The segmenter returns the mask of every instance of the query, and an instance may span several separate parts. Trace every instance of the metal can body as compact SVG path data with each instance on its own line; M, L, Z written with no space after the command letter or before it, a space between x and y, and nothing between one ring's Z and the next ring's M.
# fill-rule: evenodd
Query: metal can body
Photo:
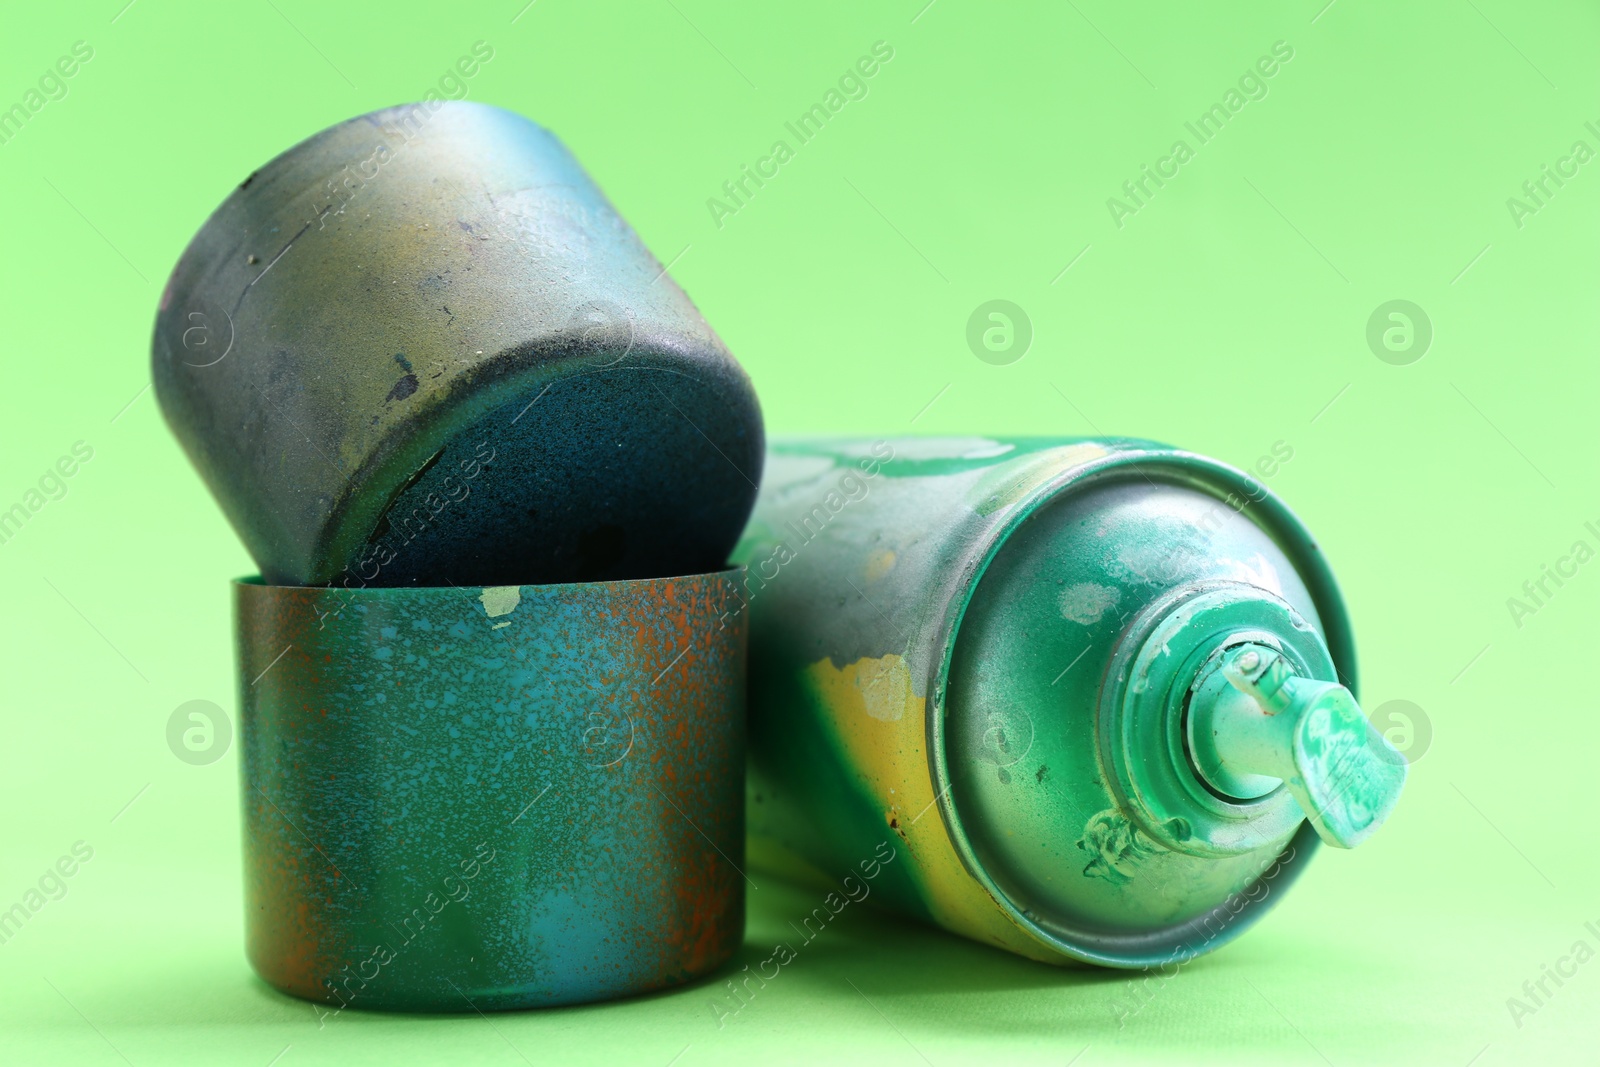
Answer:
M745 630L741 619L727 619L737 571L668 579L535 587L333 590L236 583L248 955L257 973L280 990L337 1007L451 1012L533 1007L603 999L679 984L725 963L743 940L742 890Z
M1219 800L1191 818L1154 821L1118 771L1160 739L1135 736L1130 755L1108 736L1109 707L1143 685L1118 658L1129 636L1176 599L1241 589L1306 673L1354 685L1354 651L1338 589L1315 544L1290 512L1256 480L1204 457L1137 440L906 439L894 441L793 441L771 447L758 508L735 557L747 566L744 596L751 619L751 755L748 804L752 863L808 880L840 878L887 843L898 858L883 866L877 887L892 906L976 939L1040 960L1136 967L1192 957L1222 945L1252 923L1302 869L1319 842L1279 790L1247 802Z
M152 341L152 380L165 417L270 584L485 585L592 581L705 572L722 567L750 511L763 445L759 410L750 381L694 306L556 137L521 116L485 104L435 101L374 112L326 129L265 164L237 187L191 240L162 293Z

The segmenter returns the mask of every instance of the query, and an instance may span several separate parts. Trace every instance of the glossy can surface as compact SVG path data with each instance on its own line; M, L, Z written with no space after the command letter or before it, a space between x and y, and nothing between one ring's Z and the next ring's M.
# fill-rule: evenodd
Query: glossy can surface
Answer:
M519 115L479 103L434 101L362 115L316 134L253 172L206 221L182 255L161 297L152 343L152 377L163 414L270 583L284 585L484 585L591 581L704 572L722 568L753 503L763 446L760 412L748 378L686 296L555 136Z
M603 999L679 984L716 968L736 951L744 935L743 820L745 629L733 606L737 571L666 579L537 587L335 590L235 584L240 696L247 947L254 970L280 990L332 1006L419 1011L463 1011L533 1007Z
M1259 481L1202 456L1136 440L909 439L892 441L785 442L772 446L756 513L735 557L748 567L743 594L751 621L751 775L748 783L751 862L801 878L831 880L888 840L907 861L885 867L886 894L901 909L966 935L1040 960L1141 967L1214 950L1249 926L1300 872L1320 842L1291 790L1303 784L1269 779L1245 799L1220 794L1194 767L1184 738L1191 681L1198 688L1217 658L1253 640L1310 684L1354 687L1355 655L1341 597L1321 553L1299 522ZM1383 816L1359 810L1367 833Z

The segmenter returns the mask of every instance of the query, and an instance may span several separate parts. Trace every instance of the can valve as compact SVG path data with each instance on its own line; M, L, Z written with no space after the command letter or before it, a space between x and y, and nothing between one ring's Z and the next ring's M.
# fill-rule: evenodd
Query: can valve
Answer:
M1229 648L1194 687L1188 713L1188 741L1195 769L1210 789L1232 800L1252 800L1285 785L1324 842L1342 848L1354 848L1377 830L1395 807L1407 773L1405 758L1368 722L1350 691L1337 683L1298 677L1282 654L1264 644L1248 643Z

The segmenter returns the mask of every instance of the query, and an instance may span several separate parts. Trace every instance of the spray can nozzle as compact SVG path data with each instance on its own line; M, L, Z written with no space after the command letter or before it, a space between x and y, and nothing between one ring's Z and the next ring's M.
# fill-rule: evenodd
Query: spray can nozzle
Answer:
M1367 720L1350 691L1339 683L1298 677L1285 657L1274 648L1252 642L1229 647L1196 682L1189 705L1187 728L1190 754L1199 777L1220 796L1240 800L1252 800L1283 784L1325 843L1344 848L1355 847L1376 831L1394 808L1406 776L1406 761Z

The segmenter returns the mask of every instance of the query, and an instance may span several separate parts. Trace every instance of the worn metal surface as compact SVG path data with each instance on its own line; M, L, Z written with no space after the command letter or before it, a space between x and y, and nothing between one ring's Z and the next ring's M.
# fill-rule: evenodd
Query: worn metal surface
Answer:
M743 940L743 816L745 632L731 572L659 580L534 587L333 590L236 583L248 955L258 974L284 992L342 1007L443 1011L530 1007L613 997L681 983L725 963Z
M881 892L898 907L963 934L1041 960L1147 967L1215 949L1251 924L1302 870L1319 841L1282 783L1247 801L1215 797L1183 750L1185 693L1209 657L1244 639L1292 650L1304 678L1354 686L1354 647L1339 592L1316 545L1292 514L1257 481L1214 461L1142 440L907 439L888 442L786 442L771 448L756 513L735 558L749 566L744 594L751 619L751 777L748 785L751 861L794 876L828 880L889 841L907 860L885 866ZM1226 588L1233 608L1221 630L1190 626L1165 652L1145 640L1176 606L1212 588ZM1179 813L1157 814L1139 792L1176 737ZM1128 720L1127 694L1148 692L1176 710L1112 743ZM1191 664L1161 680L1125 667L1145 651L1154 662ZM1226 843L1212 848L1196 832L1203 825Z
M154 386L168 422L270 583L362 585L550 583L705 572L723 567L753 502L764 443L758 405L747 377L689 300L554 136L521 116L474 102L436 102L377 111L326 129L251 173L206 222L182 255L162 295L152 342Z

